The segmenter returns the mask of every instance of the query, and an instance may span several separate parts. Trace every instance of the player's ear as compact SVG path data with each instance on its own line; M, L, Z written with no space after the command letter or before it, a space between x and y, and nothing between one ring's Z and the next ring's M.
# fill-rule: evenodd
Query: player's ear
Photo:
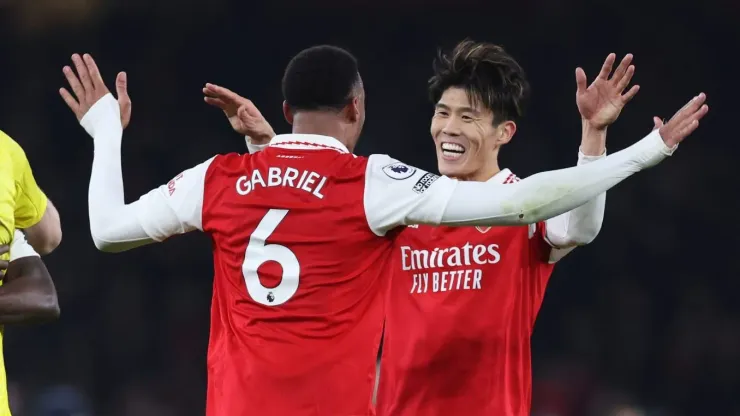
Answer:
M293 118L294 116L292 111L290 107L287 102L288 101L284 101L283 104L283 111L284 117L288 124L292 125L293 123Z
M353 123L357 122L361 118L360 111L360 102L359 97L355 96L347 106L345 109L347 116L348 120Z
M517 127L514 121L507 120L501 123L496 127L497 133L497 142L498 146L509 143L516 131Z

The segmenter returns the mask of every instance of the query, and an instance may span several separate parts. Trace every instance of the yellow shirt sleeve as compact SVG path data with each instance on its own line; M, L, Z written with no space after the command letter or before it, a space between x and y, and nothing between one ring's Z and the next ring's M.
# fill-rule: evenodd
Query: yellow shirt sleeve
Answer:
M0 130L0 143L9 156L13 167L13 176L15 184L15 205L14 210L15 228L22 229L28 228L38 223L41 219L46 209L48 201L46 196L37 185L27 158L25 153L21 147L14 140Z

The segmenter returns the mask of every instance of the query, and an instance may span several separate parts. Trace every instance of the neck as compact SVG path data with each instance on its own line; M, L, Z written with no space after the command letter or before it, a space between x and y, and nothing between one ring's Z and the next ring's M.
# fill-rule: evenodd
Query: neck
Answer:
M497 158L492 158L490 162L482 166L478 169L466 175L462 175L454 176L454 178L463 181L468 181L485 182L489 180L494 176L501 171L501 170L498 164Z
M345 127L338 114L323 112L302 112L294 115L292 127L292 133L297 134L310 134L327 136L335 138L347 147L350 152L353 152L354 143L350 143L350 140L346 138Z

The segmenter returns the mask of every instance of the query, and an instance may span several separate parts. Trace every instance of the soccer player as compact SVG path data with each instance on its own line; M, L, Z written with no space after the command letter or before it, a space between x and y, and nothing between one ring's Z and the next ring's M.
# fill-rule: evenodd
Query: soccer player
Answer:
M378 415L529 415L531 392L530 336L548 279L556 262L578 246L591 242L600 230L604 211L605 193L577 208L542 223L516 227L451 227L409 226L396 238L385 333L378 399ZM435 72L430 81L430 95L436 106L431 127L441 173L461 180L508 184L520 181L511 171L499 169L498 154L501 147L513 138L529 89L523 69L500 46L466 40L457 45L450 55L441 54L434 66ZM587 87L585 72L577 68L577 104L583 120L583 135L577 164L581 165L605 157L606 128L615 121L625 104L639 91L638 85L626 90L634 73L631 55L625 56L610 78L616 56L610 53L593 83ZM272 128L250 101L220 86L209 85L205 87L206 102L224 109L235 130L247 136L250 153L262 150L274 135Z
M0 277L2 281L0 288L0 325L11 324L22 324L47 322L57 319L60 313L55 286L47 269L37 253L27 242L23 233L16 230L12 244L0 246ZM8 399L7 386L2 349L0 347L0 416L11 416ZM2 259L9 253L9 260Z
M0 245L11 245L10 254L11 261L0 288L0 324L15 322L29 322L52 319L58 316L59 310L53 283L43 263L26 243L26 237L35 251L45 254L55 249L61 241L61 230L58 212L37 185L25 154L21 147L5 133L0 132L0 223ZM6 377L1 345L3 333L0 326L0 416L9 415ZM9 257L7 251L0 254L0 259L5 260ZM17 229L21 229L25 233L20 233Z
M352 154L364 121L364 91L354 56L337 47L323 46L306 49L292 59L283 75L284 111L294 133L275 137L268 148L255 155L232 154L215 156L129 204L124 201L120 151L123 130L121 105L108 91L91 56L72 56L77 75L69 66L63 69L74 95L62 88L60 94L93 139L95 147L88 199L92 238L99 249L114 253L198 229L212 237L215 275L208 360L207 415L370 415L376 354L383 324L386 267L392 251L394 228L413 223L439 224L516 225L537 222L580 206L634 173L660 162L696 127L695 121L703 116L703 96L693 101L659 133L655 131L629 148L588 165L536 175L509 186L479 182L462 182L428 173L382 155L359 157ZM126 77L120 73L117 82L118 97L125 97Z
M514 227L407 227L396 239L377 403L378 415L445 415L449 414L519 416L529 415L532 389L530 337L554 264L577 246L590 243L597 235L603 221L605 193L569 212L536 224ZM435 105L431 126L440 172L461 180L494 183L506 186L520 181L509 169L499 169L498 152L514 135L529 87L523 70L515 60L500 47L492 44L463 41L448 54L441 54L434 64L434 74L429 83L430 96ZM578 154L578 165L605 158L606 127L616 120L623 107L638 92L638 86L627 89L634 72L631 55L626 56L610 77L616 56L610 53L593 83L587 87L585 73L579 68L576 72L577 87L576 100L582 119L582 139Z

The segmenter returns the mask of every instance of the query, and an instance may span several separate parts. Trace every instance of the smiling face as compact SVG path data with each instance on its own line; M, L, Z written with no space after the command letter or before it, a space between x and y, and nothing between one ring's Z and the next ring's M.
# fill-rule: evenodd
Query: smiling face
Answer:
M445 175L463 180L487 181L500 170L497 159L500 146L508 142L516 130L516 124L510 120L498 122L491 110L482 106L480 100L471 100L465 89L457 87L449 87L442 95L436 105L431 124L431 134L435 143L439 172Z

